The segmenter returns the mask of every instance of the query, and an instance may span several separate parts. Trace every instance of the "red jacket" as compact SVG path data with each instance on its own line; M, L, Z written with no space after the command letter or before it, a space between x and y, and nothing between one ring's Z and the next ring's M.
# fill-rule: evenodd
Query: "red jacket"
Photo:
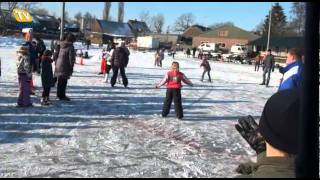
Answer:
M181 81L182 81L187 84L192 85L191 81L187 79L187 78L182 72L170 70L163 79L158 86L159 87L165 84L166 82L166 87L169 89L180 89L182 86Z

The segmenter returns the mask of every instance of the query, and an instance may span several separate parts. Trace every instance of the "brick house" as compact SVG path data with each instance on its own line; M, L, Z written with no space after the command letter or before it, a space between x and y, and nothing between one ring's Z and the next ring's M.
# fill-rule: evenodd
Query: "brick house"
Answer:
M256 39L260 37L259 36L232 25L224 25L224 26L214 29L204 33L200 34L197 36L193 37L192 45L193 47L197 47L202 43L200 42L216 43L220 43L225 44L226 48L230 49L232 45L237 44L248 44L250 40L251 41Z
M181 42L182 40L185 44L189 45L193 45L192 44L193 37L197 36L201 34L210 30L212 29L202 26L198 25L194 25L185 30L181 37Z

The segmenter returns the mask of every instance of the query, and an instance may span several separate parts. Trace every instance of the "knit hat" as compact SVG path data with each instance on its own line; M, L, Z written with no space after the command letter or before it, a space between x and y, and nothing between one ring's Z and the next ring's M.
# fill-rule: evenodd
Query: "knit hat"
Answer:
M30 47L26 46L23 45L19 47L17 51L17 53L28 54L29 52L29 48Z
M269 144L276 148L289 154L297 154L298 150L298 131L300 104L299 95L300 89L290 89L286 90L280 91L271 96L266 103L260 120L258 129L261 134Z

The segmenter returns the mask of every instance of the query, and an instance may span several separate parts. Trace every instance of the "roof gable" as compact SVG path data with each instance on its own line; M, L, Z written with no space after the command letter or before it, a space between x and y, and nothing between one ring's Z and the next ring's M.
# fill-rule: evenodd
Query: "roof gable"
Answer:
M134 31L140 33L140 32L149 33L151 32L149 28L148 27L145 22L141 21L133 20L129 20L128 23L129 25L133 32Z
M97 20L98 23L101 28L102 32L103 33L111 36L124 37L133 37L133 35L131 29L128 24L129 23L124 23L111 21L103 20Z
M201 37L208 37L225 38L229 38L244 39L253 40L258 38L260 37L252 33L237 27L232 25L224 25L224 26L214 29L205 33L198 35Z

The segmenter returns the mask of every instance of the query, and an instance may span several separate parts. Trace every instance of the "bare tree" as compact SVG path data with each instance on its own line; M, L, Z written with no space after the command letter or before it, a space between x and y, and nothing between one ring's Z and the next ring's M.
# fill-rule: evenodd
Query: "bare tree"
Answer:
M105 2L104 6L103 15L103 20L110 20L110 17L108 16L110 16L111 2Z
M49 11L47 9L43 8L36 8L38 9L34 9L30 12L32 13L42 15L49 15Z
M299 34L301 35L303 34L305 19L306 16L305 11L305 6L306 6L305 2L293 2L292 7L290 11L290 12L293 16L291 21L289 23L289 27L295 31Z
M162 29L164 25L164 16L162 14L158 14L158 15L153 16L151 22L152 20L152 29L158 33L161 33L162 31Z
M79 12L74 15L74 19L79 23L81 23L82 15L82 14L83 13Z
M195 20L195 16L191 13L185 13L178 17L178 18L175 22L175 30L178 32L183 32L193 24Z
M124 16L124 2L119 2L118 7L118 22L123 22Z
M39 2L19 2L17 6L18 7L22 9L24 9L30 12L32 12L37 9L39 9Z
M139 15L139 20L143 22L145 22L149 29L151 29L151 17L149 11L141 11Z
M0 32L1 30L2 34L6 34L7 29L7 25L6 21L11 17L11 13L16 6L17 6L18 2L0 2ZM4 9L8 10L8 13L6 13L3 11Z

